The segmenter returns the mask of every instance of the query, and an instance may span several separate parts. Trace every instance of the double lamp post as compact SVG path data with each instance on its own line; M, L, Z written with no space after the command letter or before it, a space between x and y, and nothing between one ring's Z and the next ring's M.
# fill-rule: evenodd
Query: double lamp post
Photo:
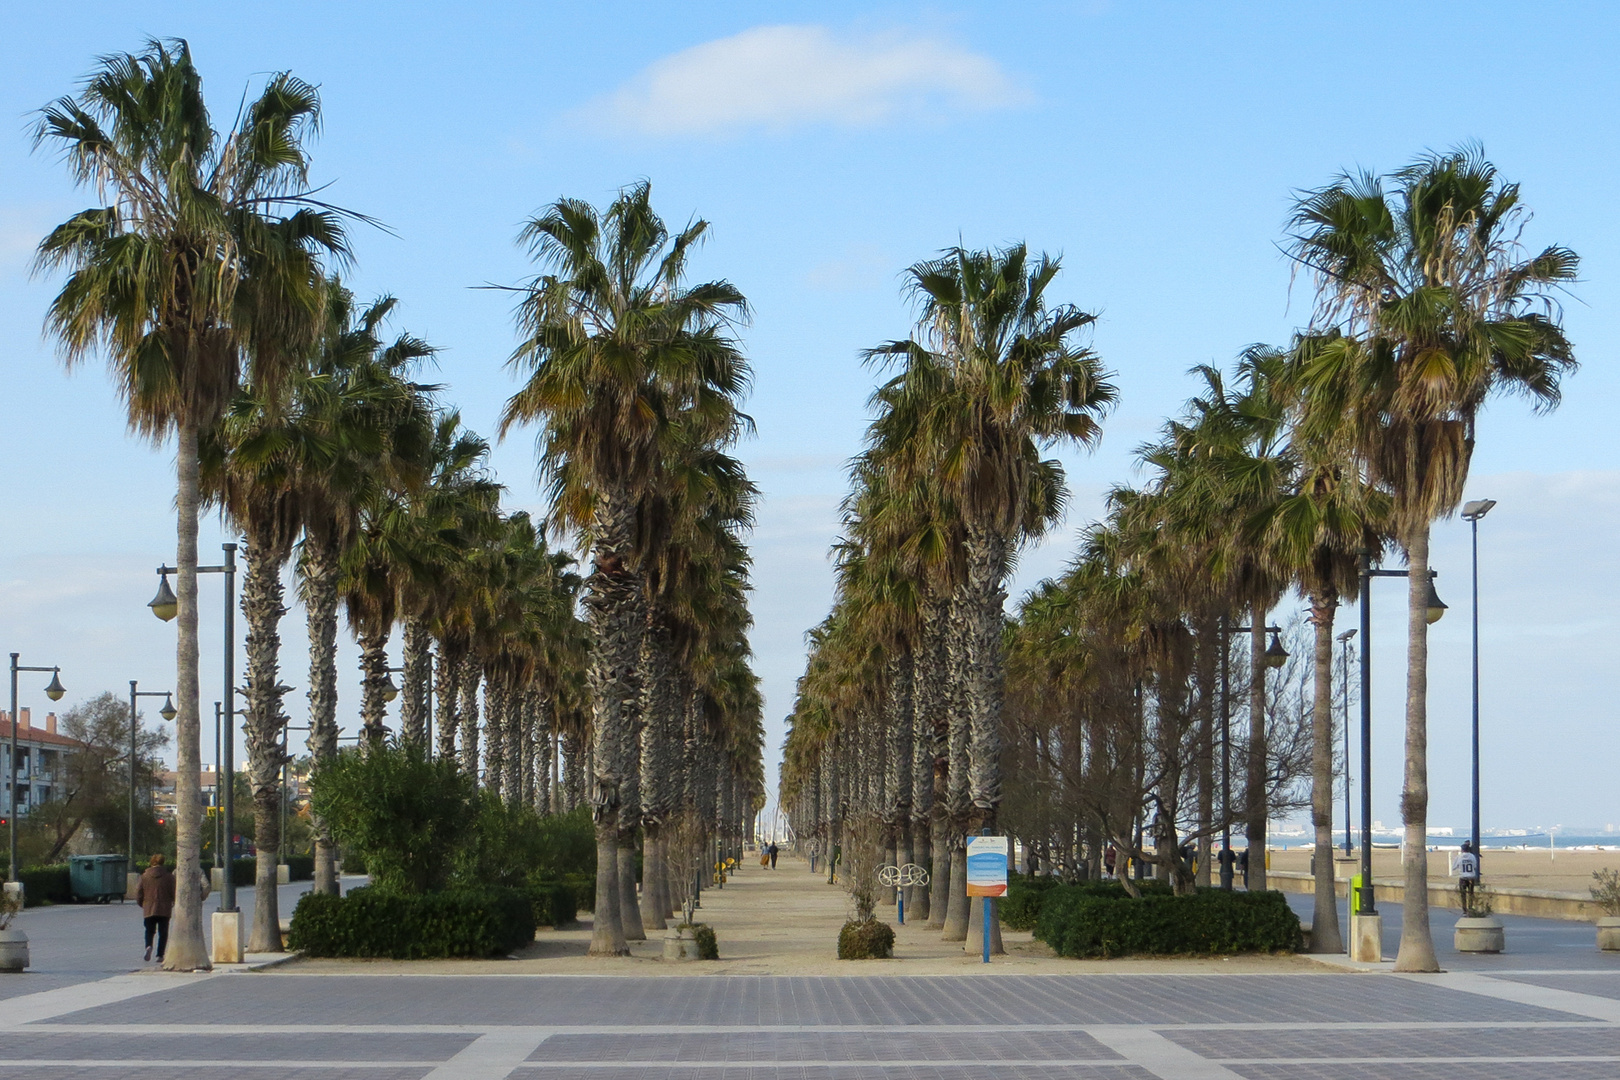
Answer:
M53 677L43 692L52 701L59 701L66 692L59 679L59 667L24 666L19 664L20 653L12 652L10 656L10 691L11 720L9 778L9 811L7 820L9 828L9 881L19 881L19 862L17 842L18 784L18 761L19 757L18 734L20 719L18 708L19 672L51 672ZM31 757L31 776L37 769L37 757ZM34 786L31 779L31 795Z

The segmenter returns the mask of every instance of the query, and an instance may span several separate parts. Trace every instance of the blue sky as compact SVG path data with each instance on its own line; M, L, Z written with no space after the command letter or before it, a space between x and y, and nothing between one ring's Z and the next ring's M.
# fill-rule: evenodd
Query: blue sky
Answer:
M335 201L383 220L392 232L357 230L356 291L400 297L398 322L444 349L436 377L473 427L488 433L513 382L501 366L513 344L508 297L476 286L520 281L529 268L512 242L521 219L560 194L604 201L621 185L646 176L667 219L702 215L714 226L694 273L734 280L756 309L744 341L755 366L758 436L741 451L766 495L756 536L756 650L767 693L773 757L809 627L825 613L843 463L858 448L874 376L857 362L858 350L909 330L898 273L947 244L1027 243L1064 256L1055 296L1100 313L1093 344L1116 373L1123 399L1095 455L1066 458L1075 495L1063 530L1021 561L1018 590L1060 568L1107 485L1133 479L1132 453L1190 393L1192 364L1228 361L1249 342L1282 340L1309 316L1311 295L1278 251L1291 194L1349 168L1393 169L1425 150L1477 139L1537 212L1526 241L1567 243L1583 256L1582 281L1566 305L1567 324L1584 365L1559 412L1536 418L1514 400L1490 405L1469 491L1501 501L1482 529L1486 825L1620 825L1612 670L1620 464L1614 421L1617 280L1616 17L1607 5L1437 4L812 4L369 6L289 4L12 4L0 18L12 55L0 92L0 451L6 459L0 593L7 624L0 649L61 666L71 696L173 680L172 632L146 614L156 563L173 558L171 452L127 437L119 402L98 366L65 375L39 328L53 282L29 276L29 255L43 232L92 200L27 139L30 112L73 87L101 52L137 48L147 35L188 37L220 122L267 72L288 69L321 86L326 113L314 171ZM1453 615L1434 630L1431 686L1432 822L1463 825L1467 811L1467 550L1464 524L1438 526L1433 557ZM1375 623L1377 816L1396 822L1402 653L1399 590L1390 590ZM494 457L513 506L536 506L531 436L516 435ZM301 611L284 625L293 723L303 723ZM346 644L342 715L351 727L359 674ZM217 652L217 624L205 620L205 661ZM203 604L218 604L217 584L204 580Z

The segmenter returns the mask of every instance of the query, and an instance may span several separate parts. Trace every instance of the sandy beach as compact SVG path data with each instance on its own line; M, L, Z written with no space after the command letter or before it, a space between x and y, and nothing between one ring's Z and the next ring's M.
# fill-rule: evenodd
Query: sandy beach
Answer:
M1483 880L1487 887L1524 889L1577 894L1584 898L1593 882L1592 872L1601 869L1620 869L1620 851L1556 850L1550 853L1546 847L1525 849L1500 849L1486 848L1482 864ZM1309 848L1291 847L1286 850L1272 850L1270 864L1273 869L1300 872L1309 872L1311 853ZM1401 877L1399 849L1374 847L1374 877L1380 879ZM1450 879L1450 862L1453 852L1432 850L1428 855L1430 882ZM1358 870L1345 868L1360 865L1346 863L1336 857L1336 873L1341 877ZM1342 855L1342 847L1334 849Z

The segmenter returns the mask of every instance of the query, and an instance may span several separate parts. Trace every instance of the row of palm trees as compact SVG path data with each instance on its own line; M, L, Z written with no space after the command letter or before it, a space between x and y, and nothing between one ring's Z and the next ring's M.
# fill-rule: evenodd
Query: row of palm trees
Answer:
M41 242L39 266L67 274L46 321L70 365L103 352L125 396L134 429L157 442L177 437L179 627L177 697L179 891L168 968L207 968L200 915L196 551L198 511L216 505L244 538L245 724L260 860L250 952L280 949L274 882L285 732L278 632L290 564L309 623L309 749L318 762L338 751L336 644L340 606L361 648L360 736L367 746L383 740L388 700L400 697L399 738L432 743L505 800L549 810L590 802L598 828L597 951L621 954L646 917L662 921L683 898L663 865L702 865L714 839L739 839L763 797L759 687L749 667L746 546L755 491L728 448L749 424L737 407L749 369L727 330L747 313L742 295L724 282L685 286L683 260L705 230L699 221L672 237L652 210L647 184L629 189L605 212L565 199L535 218L522 234L544 271L519 291L520 346L512 361L525 380L502 417L502 430L538 422L540 467L550 486L549 521L502 510L485 443L413 373L435 350L413 335L384 336L394 299L359 306L335 273L350 257L345 226L364 217L324 204L309 187L306 143L321 115L315 89L288 74L273 76L226 133L213 128L188 47L178 40L103 59L80 92L43 109L36 134L108 203L77 214ZM316 822L317 889L336 890L331 836ZM547 533L578 536L593 558L584 578ZM648 866L638 910L634 863L638 837ZM391 669L387 647L401 628L401 665Z
M1307 769L1316 845L1315 948L1342 948L1332 884L1332 643L1336 608L1356 598L1359 568L1397 550L1410 568L1403 814L1405 898L1398 970L1437 971L1427 909L1427 629L1438 611L1429 564L1429 529L1460 502L1482 406L1496 393L1525 395L1539 409L1552 408L1574 360L1556 298L1576 276L1577 257L1564 247L1522 248L1527 210L1476 147L1425 156L1391 175L1347 174L1297 199L1286 248L1317 293L1313 321L1285 347L1245 349L1232 375L1200 366L1200 392L1140 455L1146 482L1110 491L1105 519L1085 530L1071 569L1027 595L1009 620L1000 609L1006 555L1053 523L1065 493L1057 465L1037 460L1039 446L1094 438L1097 413L1112 397L1088 353L1081 368L1059 345L1087 319L1069 309L996 321L959 312L1011 311L1040 297L1037 273L1020 289L999 268L1023 264L1023 251L951 254L911 270L929 342L888 345L873 355L904 357L905 372L878 391L869 450L855 463L833 615L814 634L784 763L782 796L801 837L827 841L860 817L881 819L895 836L931 836L936 881L949 877L946 917L932 916L953 937L966 923L955 907L963 834L995 823L1005 762L1018 762L1016 804L1043 809L1035 847L1085 846L1092 874L1109 844L1121 859L1156 860L1181 890L1210 880L1213 837L1240 823L1253 850L1264 850L1267 819L1293 803L1295 778ZM1289 591L1306 599L1313 638L1309 718L1297 726L1265 677L1285 651L1266 631L1269 614ZM910 753L911 774L859 787L865 769ZM1249 668L1232 687L1228 662L1234 633L1246 633ZM1022 442L985 419L1023 410ZM1189 842L1198 848L1196 879L1177 851ZM1229 738L1234 689L1249 701ZM1264 860L1249 863L1250 887L1265 888ZM1238 793L1224 800L1222 780L1236 772ZM1001 378L972 381L961 372L995 371Z

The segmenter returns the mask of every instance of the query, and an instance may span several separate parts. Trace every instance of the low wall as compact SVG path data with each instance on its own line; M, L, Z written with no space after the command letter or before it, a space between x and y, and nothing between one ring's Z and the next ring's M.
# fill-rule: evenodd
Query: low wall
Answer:
M1495 913L1589 922L1594 922L1604 914L1590 898L1581 894L1511 888L1493 888L1486 885L1486 891ZM1267 873L1268 884L1283 892L1309 894L1314 893L1314 878L1308 873L1272 870ZM1454 880L1447 878L1444 882L1430 881L1428 899L1430 907L1461 910ZM1404 901L1404 883L1393 879L1374 879L1374 894L1377 901L1399 904ZM1335 875L1335 894L1346 898L1349 888L1349 877Z

